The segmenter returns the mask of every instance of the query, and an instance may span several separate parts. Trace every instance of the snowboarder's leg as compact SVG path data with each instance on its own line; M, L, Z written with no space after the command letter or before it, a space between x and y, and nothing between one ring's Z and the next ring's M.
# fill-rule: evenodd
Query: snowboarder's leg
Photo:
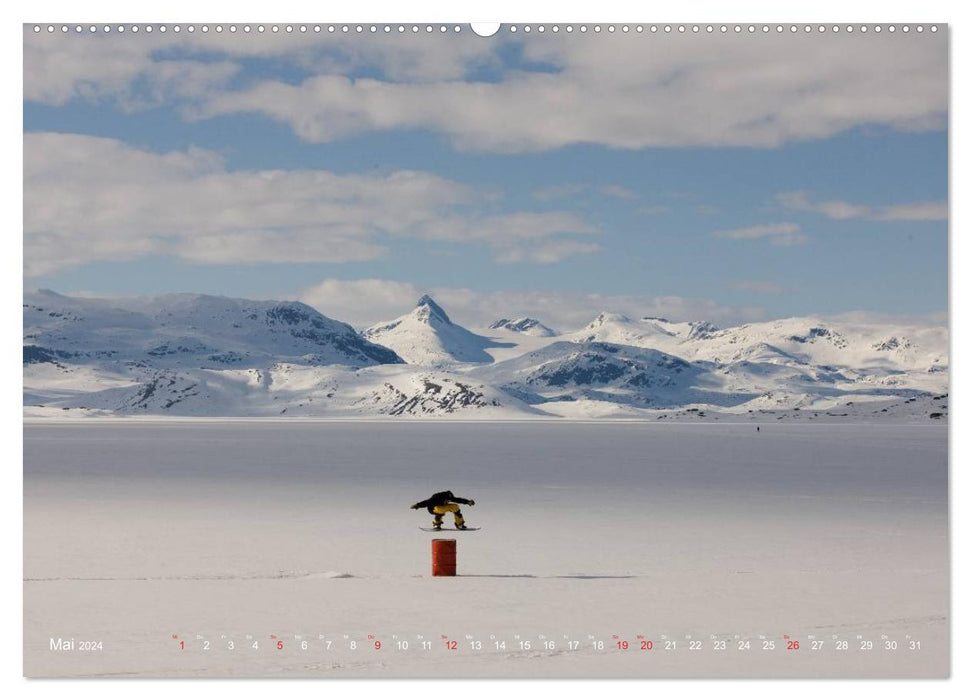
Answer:
M455 527L461 529L464 525L464 520L461 513L459 505L454 503L433 507L434 518L433 525L436 528L441 528L443 517L446 513L453 513L455 520Z
M453 512L451 503L450 505L434 506L432 510L434 514L433 527L437 529L440 529L443 523L443 516L449 512Z

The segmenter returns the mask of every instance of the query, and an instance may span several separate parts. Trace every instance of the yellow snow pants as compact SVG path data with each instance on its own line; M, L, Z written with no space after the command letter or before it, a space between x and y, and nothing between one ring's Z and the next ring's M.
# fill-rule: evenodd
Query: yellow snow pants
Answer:
M433 511L434 515L433 524L436 527L442 526L443 516L447 513L453 513L455 526L460 528L464 523L464 519L460 510L460 505L452 503L440 506L434 506Z

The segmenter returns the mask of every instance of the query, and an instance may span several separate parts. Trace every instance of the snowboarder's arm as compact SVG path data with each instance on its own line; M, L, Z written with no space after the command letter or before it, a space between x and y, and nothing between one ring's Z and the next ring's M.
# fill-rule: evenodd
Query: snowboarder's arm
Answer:
M475 505L475 501L471 499L466 499L459 497L453 497L452 500L457 503L462 504L473 506Z
M431 498L426 500L422 501L410 506L411 509L416 509L425 508L429 506Z

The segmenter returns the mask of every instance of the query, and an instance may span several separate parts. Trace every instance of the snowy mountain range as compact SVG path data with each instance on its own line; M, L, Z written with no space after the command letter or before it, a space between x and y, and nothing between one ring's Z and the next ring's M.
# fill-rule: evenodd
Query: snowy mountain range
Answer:
M625 418L659 420L939 420L947 418L948 338L947 328L833 323L817 318L791 318L722 329L707 321L677 322L651 317L635 319L605 311L579 330L558 334L535 318L502 318L481 331L460 326L432 299L424 295L410 313L360 332L299 302L252 301L191 294L113 300L71 297L45 291L24 295L24 411L27 416L170 415L195 416L429 416L471 418Z

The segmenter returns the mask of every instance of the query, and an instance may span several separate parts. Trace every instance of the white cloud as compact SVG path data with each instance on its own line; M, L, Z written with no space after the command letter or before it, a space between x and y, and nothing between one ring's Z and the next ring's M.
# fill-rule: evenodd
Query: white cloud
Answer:
M217 153L199 149L160 154L131 147L113 139L58 133L27 133L24 137L24 243L25 275L35 276L94 261L130 260L153 254L169 254L191 261L214 264L269 262L343 262L369 260L386 254L388 241L395 238L438 240L486 246L500 262L556 262L570 255L593 252L598 246L586 240L597 229L569 212L512 212L498 215L479 212L476 205L493 202L494 196L426 172L399 171L383 175L341 175L319 170L228 171Z
M486 41L467 33L456 36L371 35L348 37L309 34L298 36L154 36L65 37L28 34L25 41L25 98L59 105L71 99L112 99L129 106L166 100L193 118L256 111L291 126L302 139L321 143L372 130L427 129L446 135L456 146L470 150L535 151L588 143L627 149L661 146L777 146L795 141L825 138L865 124L904 130L942 129L947 111L947 30L931 35L795 35L717 36L616 34L609 37L610 51L603 49L607 37L575 35L499 37ZM271 77L255 82L229 82L243 57L269 58L309 74L299 84ZM515 44L535 70L504 64L510 45ZM488 81L476 78L483 67L493 72ZM192 61L198 70L168 64ZM188 77L173 81L174 72Z
M942 128L947 104L946 45L942 38L905 42L896 37L767 36L751 37L663 37L657 40L633 35L611 37L611 51L603 51L602 41L586 37L533 38L522 43L527 58L554 65L558 71L509 71L499 82L433 81L400 83L374 79L352 80L336 75L314 75L297 86L269 80L240 91L218 93L202 109L201 116L256 111L291 125L302 139L324 143L366 130L429 129L448 135L457 147L473 150L524 151L546 150L572 144L594 143L628 149L655 146L776 146L793 141L828 137L855 126L870 124L902 129Z
M412 284L382 279L368 279L348 280L328 279L293 296L313 306L326 315L352 324L360 328L366 327L380 321L397 317L413 306L421 296L427 291Z
M170 102L176 105L187 99L197 99L219 87L223 87L239 72L240 66L225 56L215 59L173 58L170 52L190 45L193 39L184 39L176 35L105 35L101 32L79 36L28 32L24 42L24 100L61 106L73 99L94 101L113 100L124 110L144 108Z
M861 219L885 221L931 221L946 220L948 216L947 204L943 202L925 202L907 203L877 207L849 203L842 200L812 201L808 191L794 191L777 194L776 200L788 209L818 213L835 220Z
M714 237L736 240L746 240L767 239L772 245L781 246L790 246L804 244L807 239L800 231L800 225L790 222L766 224L728 230L712 231Z
M712 320L718 323L731 324L765 319L765 310L755 306L733 307L706 300L670 296L664 297L628 295L610 295L546 291L502 291L482 293L466 288L440 287L425 287L397 281L378 279L344 280L328 279L297 294L297 298L317 308L326 315L343 320L361 328L402 315L411 309L422 294L429 293L443 306L455 322L474 328L484 328L500 317L532 316L561 331L579 329L604 310L625 314L635 318L642 316L661 316L675 320Z
M357 70L378 68L389 80L444 80L460 78L470 70L494 65L498 60L489 42L456 40L452 35L390 36L346 37L308 32L299 34L215 33L129 33L34 33L29 25L24 26L24 100L61 105L73 99L96 101L114 100L125 109L147 108L171 99L177 106L184 100L191 101L216 88L226 89L230 80L242 71L241 59L265 59L315 74L345 74Z
M939 221L948 219L948 208L946 202L918 202L920 203L899 204L881 208L876 214L876 219L887 221Z

